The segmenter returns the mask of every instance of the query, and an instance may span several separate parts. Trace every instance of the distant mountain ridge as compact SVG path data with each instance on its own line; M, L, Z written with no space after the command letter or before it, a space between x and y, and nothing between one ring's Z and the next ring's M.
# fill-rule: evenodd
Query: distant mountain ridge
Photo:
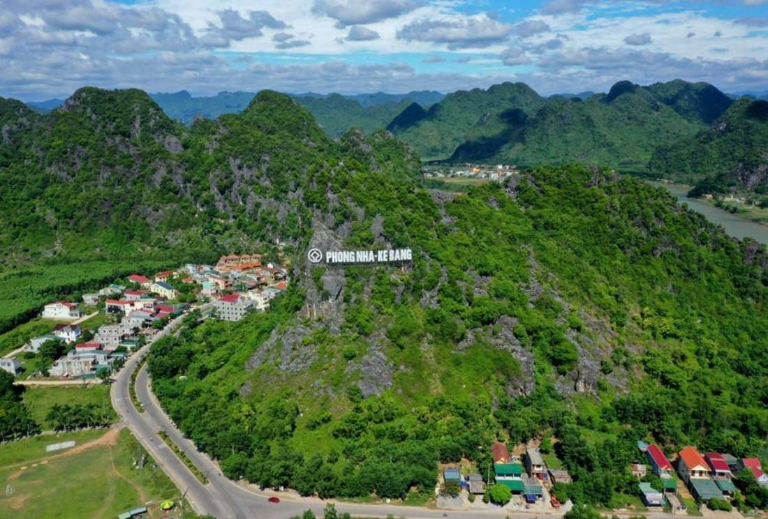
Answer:
M608 93L591 95L585 100L578 96L563 96L541 97L527 85L506 83L485 90L477 89L452 93L429 110L428 114L415 117L415 110L387 127L411 145L427 160L447 160L453 162L510 162L523 165L556 164L571 162L608 165L633 170L646 170L648 161L659 144L693 136L708 126L730 106L733 101L710 84L676 81L644 87L625 80L615 84Z

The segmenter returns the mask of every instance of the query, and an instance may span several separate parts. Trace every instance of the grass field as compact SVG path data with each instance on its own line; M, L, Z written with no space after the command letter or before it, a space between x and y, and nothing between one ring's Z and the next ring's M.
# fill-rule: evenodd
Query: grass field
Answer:
M83 387L73 386L49 387L27 387L23 394L23 398L30 410L36 422L40 424L43 430L50 429L50 425L45 418L50 408L56 404L83 404L92 403L97 405L99 409L107 409L115 420L116 418L110 399L110 390L109 385L97 384Z
M87 329L95 333L97 329L101 326L105 324L111 324L117 321L114 315L107 314L106 312L100 312L99 314L93 317L82 322L81 325L84 329Z
M45 319L36 319L20 325L4 333L0 333L0 357L26 344L31 338L48 333L56 326L56 321Z
M24 440L0 447L0 460L9 458L3 451L10 446L16 464L0 466L0 483L13 492L0 494L0 517L47 518L114 518L120 513L146 504L150 511L149 517L163 517L157 505L161 500L172 499L178 502L179 491L159 468L155 468L152 459L148 457L143 469L133 468L134 461L143 450L127 430L112 429L108 432L101 431L91 443L81 444L67 451L45 457L44 445L61 440L53 436Z

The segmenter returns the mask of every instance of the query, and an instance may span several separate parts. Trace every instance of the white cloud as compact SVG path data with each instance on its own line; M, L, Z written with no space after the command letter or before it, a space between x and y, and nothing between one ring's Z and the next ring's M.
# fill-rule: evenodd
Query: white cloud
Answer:
M335 19L340 26L375 23L387 19L396 18L421 6L424 2L413 0L315 0L312 9L313 13Z
M409 23L397 31L397 38L406 41L417 41L445 45L450 49L469 48L481 48L502 43L507 39L513 29L511 25L503 23L486 15L477 15L451 19L422 19Z
M640 34L633 34L628 36L624 38L624 42L628 45L637 46L642 46L650 44L653 40L648 32Z

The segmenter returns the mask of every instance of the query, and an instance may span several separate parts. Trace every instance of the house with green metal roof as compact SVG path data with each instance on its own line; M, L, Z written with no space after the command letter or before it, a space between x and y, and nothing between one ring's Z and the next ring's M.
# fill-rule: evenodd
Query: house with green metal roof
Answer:
M725 497L720 489L713 479L709 478L691 478L689 481L689 487L693 496L700 502L708 502L713 499L725 499Z
M664 497L663 493L653 488L650 483L646 482L640 482L639 485L639 489L643 502L647 506L664 506Z
M734 496L737 490L734 484L730 478L719 478L714 480L715 482L722 493L728 496Z
M544 494L542 485L537 478L533 477L528 477L523 480L524 489L523 487L523 493L525 496L527 502L534 502L539 499L542 499Z
M523 468L520 463L499 463L494 464L494 468L496 479L496 483L506 486L514 493L523 493L524 489L523 480L522 481Z

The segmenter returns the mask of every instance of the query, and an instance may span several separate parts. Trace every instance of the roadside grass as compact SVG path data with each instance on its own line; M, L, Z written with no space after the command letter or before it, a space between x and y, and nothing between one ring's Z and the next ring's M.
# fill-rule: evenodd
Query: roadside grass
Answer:
M103 436L106 431L102 430L90 430L40 435L16 441L0 444L0 470L10 465L30 462L44 458L56 453L47 453L45 449L47 445L73 440L79 445ZM65 450L58 452L67 452Z
M144 364L147 360L147 355L144 355L139 361L131 375L129 383L129 394L133 405L137 412L142 413L144 412L144 409L137 397L135 387L135 383L139 372Z
M57 323L56 321L52 320L38 318L20 325L4 333L0 334L0 356L5 355L19 348L28 342L31 338L51 332Z
M169 447L179 459L183 462L202 484L207 484L208 480L206 476L164 431L159 431L158 435Z
M151 519L165 516L159 509L159 504L162 500L171 499L178 503L179 491L148 455L142 469L135 469L134 462L144 451L127 429L114 436L116 444L105 442L78 453L27 466L23 471L19 467L0 469L0 483L12 489L11 496L7 492L0 494L0 517L22 517L29 519L55 517L64 519L90 517L115 517L120 513L139 506L148 506Z
M701 516L703 515L700 510L698 503L692 498L682 498L682 501L685 506L687 510L688 515L693 516Z
M48 412L55 404L95 404L99 410L107 411L114 422L117 418L111 403L109 385L103 384L94 384L96 385L70 386L40 387L27 386L23 394L23 400L30 410L35 421L40 424L43 429L51 429L51 424L45 419Z
M547 454L542 454L542 458L543 458L548 468L555 470L563 469L563 464L559 459L554 452L551 452Z

